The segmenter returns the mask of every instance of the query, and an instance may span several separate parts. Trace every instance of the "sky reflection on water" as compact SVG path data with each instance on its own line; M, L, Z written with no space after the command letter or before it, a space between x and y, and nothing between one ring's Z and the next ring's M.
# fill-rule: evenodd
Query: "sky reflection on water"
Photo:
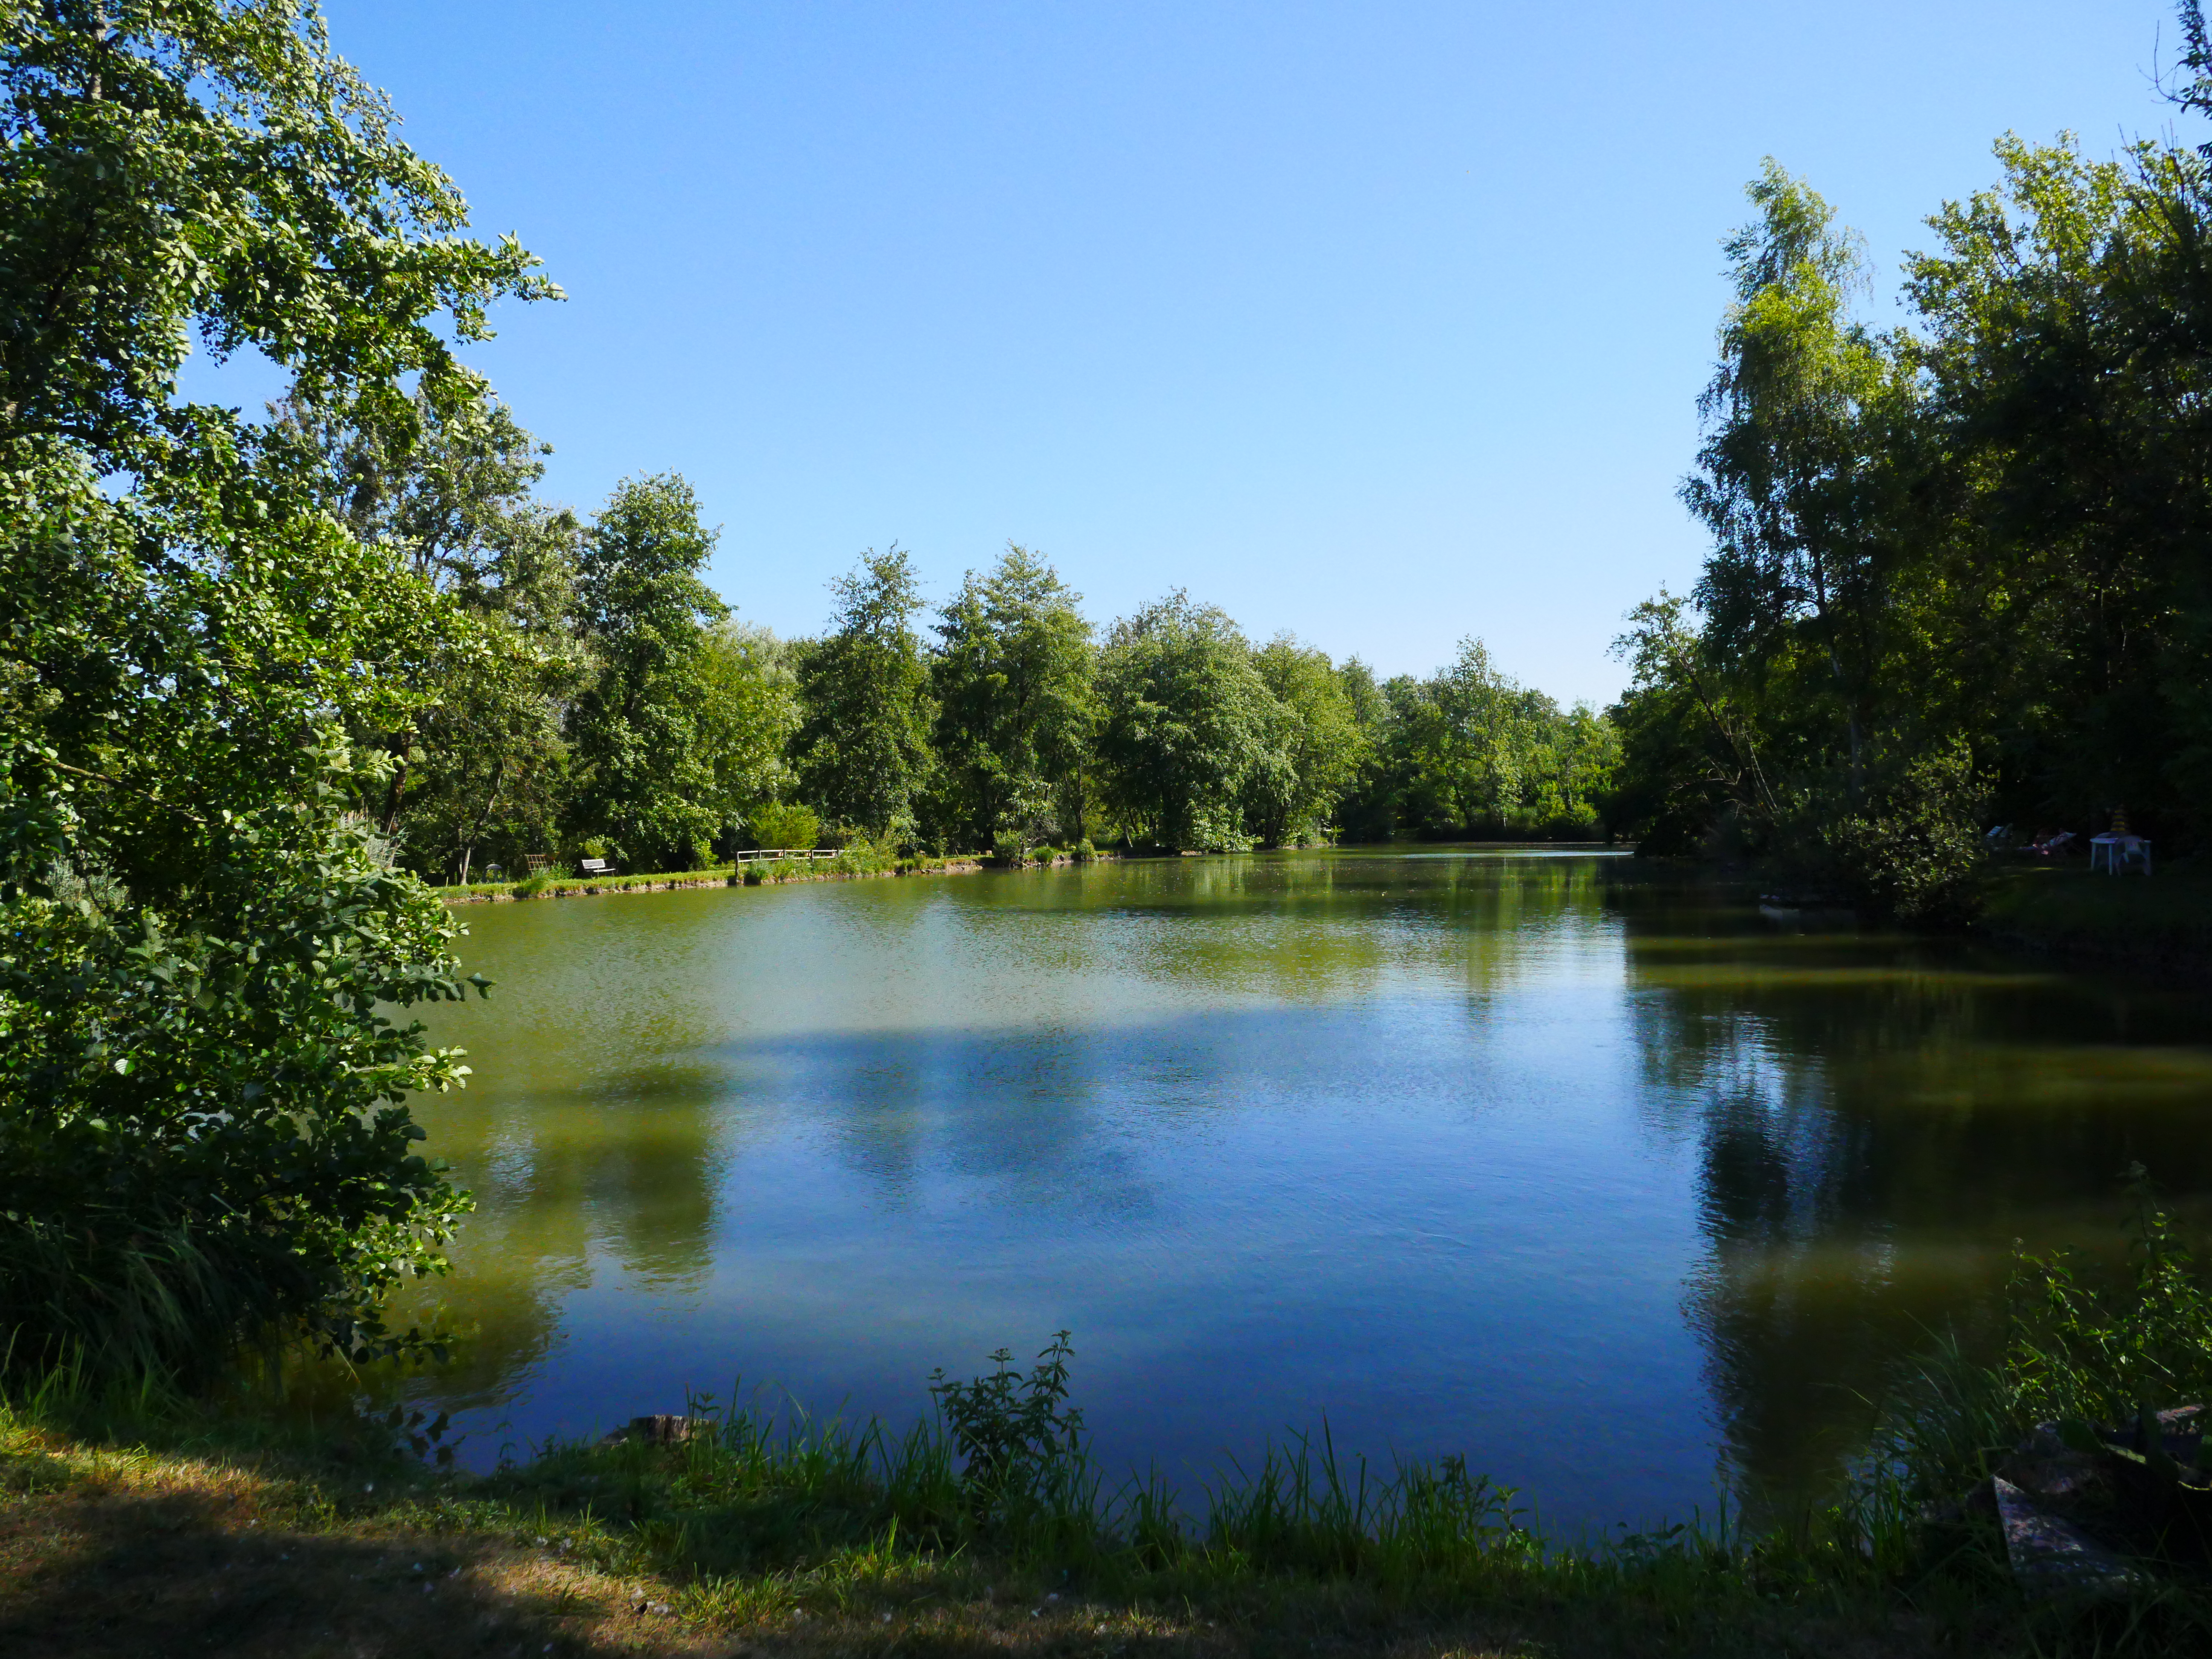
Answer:
M1187 1480L1326 1415L1336 1443L1378 1455L1462 1451L1570 1528L1685 1514L1732 1474L1784 1492L1819 1480L1860 1431L1883 1364L1936 1324L1984 1322L2011 1238L2108 1240L2119 1167L2140 1157L2188 1201L2204 1193L2212 1067L2203 1000L2067 978L1948 944L1777 929L1736 893L1657 879L1622 860L1421 851L1134 862L1073 871L649 895L468 908L467 963L501 981L489 1006L440 1013L436 1037L470 1048L475 1085L420 1110L481 1200L441 1291L453 1316L483 1332L450 1370L408 1390L459 1407L475 1455L683 1404L684 1389L778 1382L813 1407L910 1417L933 1367L973 1371L989 1350L1075 1331L1079 1396L1110 1468L1156 1462Z

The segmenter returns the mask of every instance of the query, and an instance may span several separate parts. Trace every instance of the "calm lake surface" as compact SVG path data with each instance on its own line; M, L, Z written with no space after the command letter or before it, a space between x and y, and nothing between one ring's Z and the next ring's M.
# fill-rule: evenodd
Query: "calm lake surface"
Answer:
M1966 947L1764 919L1749 893L1663 878L1608 855L1428 850L1136 861L1071 870L678 892L464 908L465 964L499 981L490 1003L437 1015L434 1038L470 1049L472 1086L416 1109L479 1202L436 1294L475 1340L407 1393L456 1409L470 1461L685 1404L685 1390L780 1384L817 1411L913 1418L933 1367L970 1375L1001 1345L1026 1358L1061 1327L1074 1331L1077 1394L1109 1469L1157 1462L1187 1481L1326 1417L1340 1452L1467 1455L1568 1533L1709 1509L1723 1479L1784 1495L1819 1483L1855 1442L1886 1365L1938 1326L1988 1332L2013 1241L2112 1247L2123 1166L2141 1158L2193 1220L2212 1191L2212 1008L2201 995L2058 973Z

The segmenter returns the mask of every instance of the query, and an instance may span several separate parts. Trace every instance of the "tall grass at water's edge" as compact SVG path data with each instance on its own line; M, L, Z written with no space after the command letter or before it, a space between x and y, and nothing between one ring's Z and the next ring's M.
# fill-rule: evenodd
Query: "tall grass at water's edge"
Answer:
M1904 1617L1953 1634L1970 1650L2185 1653L2212 1631L2202 1601L2167 1589L2101 1607L2032 1607L2013 1588L1992 1524L1969 1517L1929 1522L1898 1455L1868 1464L1838 1498L1754 1529L1725 1501L1711 1520L1568 1543L1545 1539L1509 1491L1447 1458L1376 1467L1339 1451L1327 1426L1269 1448L1253 1468L1227 1465L1187 1500L1155 1472L1110 1487L1082 1437L1005 1441L997 1479L977 1478L974 1438L949 1412L898 1432L875 1420L813 1419L795 1407L696 1398L679 1438L550 1442L478 1477L438 1470L409 1455L405 1420L350 1416L310 1428L233 1407L227 1415L156 1388L94 1393L58 1374L0 1403L0 1499L12 1484L8 1445L27 1425L87 1440L156 1447L185 1456L280 1453L306 1474L301 1510L333 1527L381 1514L390 1524L552 1547L599 1571L661 1583L680 1615L725 1626L799 1617L876 1620L879 1611L1012 1593L1042 1604L1048 1590L1094 1605L1210 1609L1231 1621L1310 1617L1311 1595L1375 1619L1468 1613L1619 1626L1626 1651L1714 1651L1718 1632L1753 1633L1778 1620L1875 1628ZM1982 1427L1960 1421L1962 1443Z
M634 1516L661 1571L708 1582L733 1572L787 1576L796 1594L808 1570L890 1541L918 1558L987 1557L1016 1567L1141 1594L1285 1582L1358 1583L1388 1595L1540 1595L1633 1593L1753 1604L1780 1591L1850 1597L1874 1591L1906 1569L1920 1528L1894 1472L1866 1470L1844 1495L1754 1533L1723 1493L1712 1516L1653 1530L1568 1541L1545 1538L1514 1490L1469 1472L1461 1457L1395 1462L1387 1470L1338 1451L1328 1425L1268 1446L1253 1468L1229 1462L1188 1501L1156 1470L1111 1487L1085 1444L1030 1468L1019 1480L978 1487L940 1420L895 1434L873 1419L859 1425L720 1407L711 1400L693 1402L697 1433L665 1448L556 1443L490 1477L560 1510L614 1504Z
M357 1516L374 1504L447 1531L561 1537L605 1570L656 1578L686 1615L725 1624L805 1613L851 1615L922 1600L1059 1586L1092 1602L1243 1608L1237 1616L1288 1618L1289 1598L1346 1595L1392 1617L1453 1608L1540 1621L1572 1614L1627 1633L1622 1650L1717 1650L1717 1633L1767 1631L1774 1620L1888 1632L1874 1650L2186 1654L2212 1650L2212 1601L2201 1575L2163 1571L2100 1601L2029 1601L2014 1583L1995 1517L1961 1502L2036 1419L2200 1392L2212 1371L2208 1294L2138 1175L2138 1246L2130 1281L2097 1289L2063 1261L2021 1258L2011 1337L2001 1364L1985 1367L1943 1340L1897 1381L1870 1449L1829 1497L1749 1522L1738 1504L1671 1527L1571 1541L1547 1540L1506 1490L1449 1457L1378 1467L1339 1452L1328 1427L1270 1446L1250 1468L1231 1463L1186 1499L1156 1472L1109 1486L1070 1399L1065 1332L1025 1375L999 1353L997 1370L966 1382L933 1379L937 1413L907 1430L810 1418L793 1407L696 1397L686 1417L646 1438L548 1443L479 1478L417 1466L438 1426L345 1413L303 1438L264 1413L214 1410L157 1388L96 1392L64 1370L19 1384L0 1407L0 1454L27 1427L173 1447L288 1444L304 1468L342 1471L317 1513ZM356 1484L365 1464L408 1472L377 1474L374 1501ZM1929 1638L1893 1642L1901 1620ZM14 1481L0 1455L0 1496Z

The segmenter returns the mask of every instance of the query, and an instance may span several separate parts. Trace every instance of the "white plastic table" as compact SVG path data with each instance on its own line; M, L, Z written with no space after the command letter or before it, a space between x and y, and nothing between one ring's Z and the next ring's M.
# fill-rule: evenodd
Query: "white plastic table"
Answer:
M2152 869L2151 843L2148 839L2133 835L2117 835L2107 833L2092 836L2090 842L2090 871L2099 870L2100 859L2106 872L2116 875L2131 861L2140 859L2144 873L2148 874Z

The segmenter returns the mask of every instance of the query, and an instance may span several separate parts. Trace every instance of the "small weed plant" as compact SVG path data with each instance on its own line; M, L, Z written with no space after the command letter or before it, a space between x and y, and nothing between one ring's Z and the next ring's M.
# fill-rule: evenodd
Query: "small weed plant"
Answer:
M2077 1419L2116 1422L2182 1403L2204 1403L2212 1387L2212 1300L2168 1214L2159 1208L2146 1171L2137 1164L2128 1171L2134 1236L2130 1243L2130 1271L2122 1286L2101 1289L2086 1281L2076 1262L2061 1252L2046 1258L2020 1256L2013 1284L2011 1331L2005 1363L2020 1413L2033 1421Z
M1079 1410L1069 1405L1071 1332L1058 1332L1026 1375L1014 1368L1011 1351L1002 1348L991 1354L994 1370L969 1381L951 1380L939 1370L932 1374L930 1389L961 1466L961 1485L972 1512L981 1522L1003 1531L1096 1510L1097 1483Z

